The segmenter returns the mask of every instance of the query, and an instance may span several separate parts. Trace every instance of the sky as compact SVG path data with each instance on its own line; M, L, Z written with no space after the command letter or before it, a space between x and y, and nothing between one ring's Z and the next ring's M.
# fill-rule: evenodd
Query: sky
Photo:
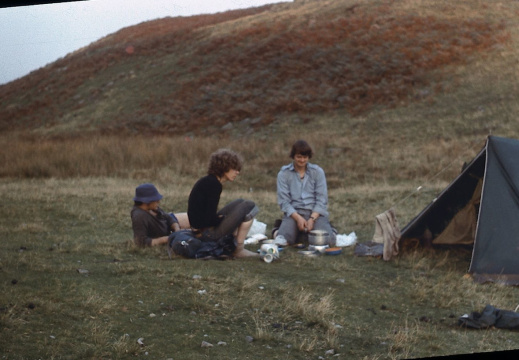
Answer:
M292 0L89 0L0 8L0 85L4 84L23 76L48 64L107 35L126 27L150 20L167 17L186 16L215 13L235 9L255 7L271 3L292 2Z

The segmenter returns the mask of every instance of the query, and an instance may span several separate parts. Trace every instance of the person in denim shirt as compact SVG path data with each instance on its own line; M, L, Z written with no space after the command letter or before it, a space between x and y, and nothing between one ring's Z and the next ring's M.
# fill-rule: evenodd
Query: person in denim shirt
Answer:
M278 231L274 235L278 244L285 241L290 245L296 245L300 234L315 230L323 230L330 234L329 247L335 246L336 240L336 235L329 221L327 184L325 174L322 168L315 164L308 163L313 154L313 150L305 140L298 140L293 145L290 153L291 163L282 167L277 176L277 201L284 215Z

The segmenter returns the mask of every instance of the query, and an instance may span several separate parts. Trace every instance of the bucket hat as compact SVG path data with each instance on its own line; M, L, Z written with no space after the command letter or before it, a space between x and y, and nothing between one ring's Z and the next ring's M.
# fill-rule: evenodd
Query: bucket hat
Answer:
M133 200L136 201L144 203L150 203L155 201L159 201L163 196L159 193L157 189L153 184L149 183L145 183L138 186L135 191L135 196Z

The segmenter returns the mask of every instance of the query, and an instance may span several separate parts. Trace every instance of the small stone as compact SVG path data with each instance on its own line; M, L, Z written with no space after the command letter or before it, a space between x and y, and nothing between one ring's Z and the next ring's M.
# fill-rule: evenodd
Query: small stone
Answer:
M334 355L335 353L334 349L329 349L331 350L327 350L325 353L325 355Z
M251 336L246 336L246 338L245 338L248 343L252 343L254 340L255 339Z
M210 348L214 346L210 343L205 341L202 341L201 347Z
M216 344L219 346L226 346L227 344L227 343L223 341L220 341Z
M233 123L230 122L220 128L223 130L229 130L233 128L234 127Z

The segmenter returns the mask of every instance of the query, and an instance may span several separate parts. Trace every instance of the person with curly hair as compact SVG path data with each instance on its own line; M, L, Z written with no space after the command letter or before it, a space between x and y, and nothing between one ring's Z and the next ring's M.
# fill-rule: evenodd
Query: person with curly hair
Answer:
M244 241L252 225L254 216L260 211L253 201L241 199L234 200L218 211L218 207L224 183L234 181L241 170L243 161L238 154L228 149L219 149L210 156L208 174L197 181L191 191L188 202L188 216L191 227L194 232L215 241L229 234L234 234L237 246L233 256L239 258L256 256L260 255L244 248Z

